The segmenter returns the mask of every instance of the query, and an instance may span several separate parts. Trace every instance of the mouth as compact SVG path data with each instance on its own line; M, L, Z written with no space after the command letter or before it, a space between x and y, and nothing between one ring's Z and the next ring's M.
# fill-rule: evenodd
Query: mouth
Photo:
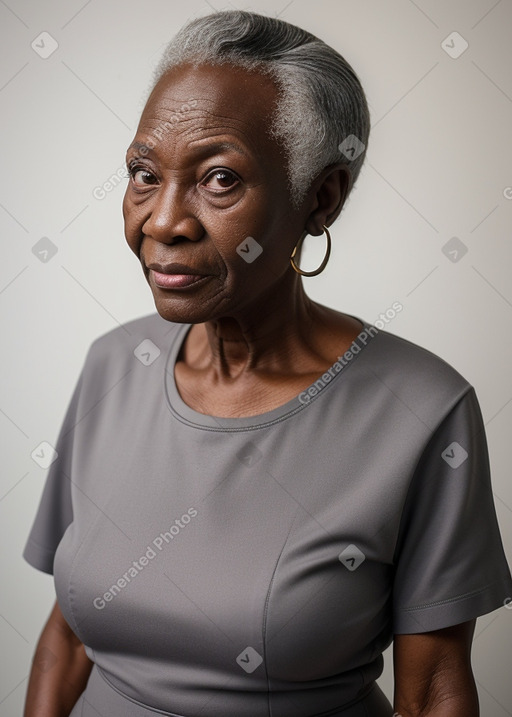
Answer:
M147 265L149 277L158 288L167 289L181 289L191 287L209 278L209 274L199 273L197 269L181 264L176 263L163 265L163 264L154 263Z

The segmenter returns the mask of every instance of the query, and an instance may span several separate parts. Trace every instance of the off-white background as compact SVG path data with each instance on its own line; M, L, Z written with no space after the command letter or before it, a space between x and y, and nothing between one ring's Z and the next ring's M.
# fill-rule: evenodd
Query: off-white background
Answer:
M476 387L486 423L492 463L496 507L508 556L512 559L512 489L510 481L510 431L512 415L510 237L512 221L512 102L511 49L512 5L510 0L315 0L203 1L75 0L0 0L3 60L0 70L0 110L3 122L1 219L2 253L0 292L3 381L0 398L0 429L4 441L0 502L3 553L0 634L4 664L0 685L0 717L20 716L35 643L55 597L52 579L28 566L20 557L48 473L31 460L31 451L44 439L53 444L90 341L119 324L155 310L137 260L124 243L121 209L124 182L99 201L92 193L122 166L125 149L133 136L152 68L165 44L186 19L231 6L277 15L312 31L343 53L356 69L368 94L373 126L367 161L352 196L333 231L334 247L329 267L320 277L306 280L311 297L372 322L398 299L405 309L386 328L434 351L456 367ZM478 620L473 657L483 717L512 716L512 610L502 608ZM51 34L59 48L45 60L30 46L43 30ZM453 262L441 250L452 237L460 238L468 252ZM324 242L311 238L304 258L308 267L318 264ZM58 249L47 262L31 249L44 236ZM463 40L443 41L456 30L470 46L455 60L442 47L450 43L454 54ZM392 679L389 651L382 686L391 697Z

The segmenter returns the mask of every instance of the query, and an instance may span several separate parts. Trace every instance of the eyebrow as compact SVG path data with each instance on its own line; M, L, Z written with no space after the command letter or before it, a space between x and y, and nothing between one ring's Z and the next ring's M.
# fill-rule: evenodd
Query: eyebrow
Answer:
M199 155L210 155L229 150L235 151L242 156L247 157L247 152L240 146L231 142L225 141L215 142L211 144L204 144L193 151ZM151 148L143 142L138 142L134 141L128 148L127 153L132 149L139 150L143 148L149 153L154 152L154 148ZM157 147L158 143L154 145Z

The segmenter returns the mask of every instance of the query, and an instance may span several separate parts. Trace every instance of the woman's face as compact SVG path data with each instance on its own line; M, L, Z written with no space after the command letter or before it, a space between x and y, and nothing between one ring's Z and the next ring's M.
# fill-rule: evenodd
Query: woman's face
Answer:
M254 310L263 296L290 290L290 255L304 228L307 215L305 208L294 210L290 200L284 153L268 132L278 95L273 82L267 77L229 66L195 68L185 65L170 70L157 84L144 109L134 141L127 153L127 162L131 176L123 202L126 240L138 257L153 293L157 310L166 320L196 323ZM158 275L162 272L170 274L167 278Z

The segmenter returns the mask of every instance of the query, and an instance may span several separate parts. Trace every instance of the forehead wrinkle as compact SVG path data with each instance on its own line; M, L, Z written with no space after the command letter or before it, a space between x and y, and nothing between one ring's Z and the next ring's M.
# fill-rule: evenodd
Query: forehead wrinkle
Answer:
M140 125L147 123L151 126L155 122L155 129L167 122L172 125L172 129L176 129L182 126L198 120L203 120L209 127L214 126L216 122L225 123L226 127L231 128L239 126L240 130L249 123L255 123L255 114L247 112L247 116L228 115L221 112L219 99L202 98L194 101L202 107L197 106L182 110L183 103L178 107L179 103L170 105L162 98L154 105L149 106L151 114L147 117L144 110ZM269 109L259 115L259 120L267 129L273 125L273 109ZM178 122L171 121L178 116ZM268 130L264 133L269 136Z
M226 127L232 127L238 125L242 127L247 123L245 119L230 115L226 115L205 109L194 108L182 113L177 122L171 122L171 119L177 115L177 113L169 110L170 114L169 119L155 116L143 117L141 124L146 124L150 125L155 124L155 129L167 122L172 125L172 129L177 129L184 124L186 124L200 120L208 120L208 127L215 126L212 122L216 122L226 123ZM261 119L266 123L266 118ZM251 116L251 121L255 118Z
M205 117L189 117L181 119L165 132L168 139L185 139L188 145L201 142L205 143L217 136L234 135L234 141L224 140L219 139L218 144L223 144L226 149L232 149L243 155L248 156L247 148L252 154L259 154L259 149L254 143L254 139L243 121L237 121L235 118L209 113L211 121L204 124L197 121ZM139 128L140 133L151 135L151 130L162 126L162 120L158 121L154 118L147 118L147 125ZM151 151L158 155L158 148L161 143L159 140ZM134 141L130 147L134 147L139 143ZM140 144L144 144L143 140Z
M235 122L212 123L207 125L199 124L192 120L188 123L188 126L176 127L177 133L188 139L189 145L202 142L206 143L213 140L218 137L233 135L236 141L223 140L219 140L219 143L228 144L242 153L247 154L243 146L238 146L240 143L240 135L243 140L242 145L245 144L252 148L253 142L250 133L244 131L243 123L238 127Z
M197 148L197 153L207 153L211 149L215 152L220 152L226 150L232 150L244 156L248 156L243 148L229 141L220 139L210 144L205 144ZM143 148L147 149L147 153L153 152L156 148L150 148L143 142L134 141L128 148L127 152L133 149L136 150ZM205 139L203 138L196 140L191 140L190 145ZM213 136L206 139L211 139L217 135L211 135Z

